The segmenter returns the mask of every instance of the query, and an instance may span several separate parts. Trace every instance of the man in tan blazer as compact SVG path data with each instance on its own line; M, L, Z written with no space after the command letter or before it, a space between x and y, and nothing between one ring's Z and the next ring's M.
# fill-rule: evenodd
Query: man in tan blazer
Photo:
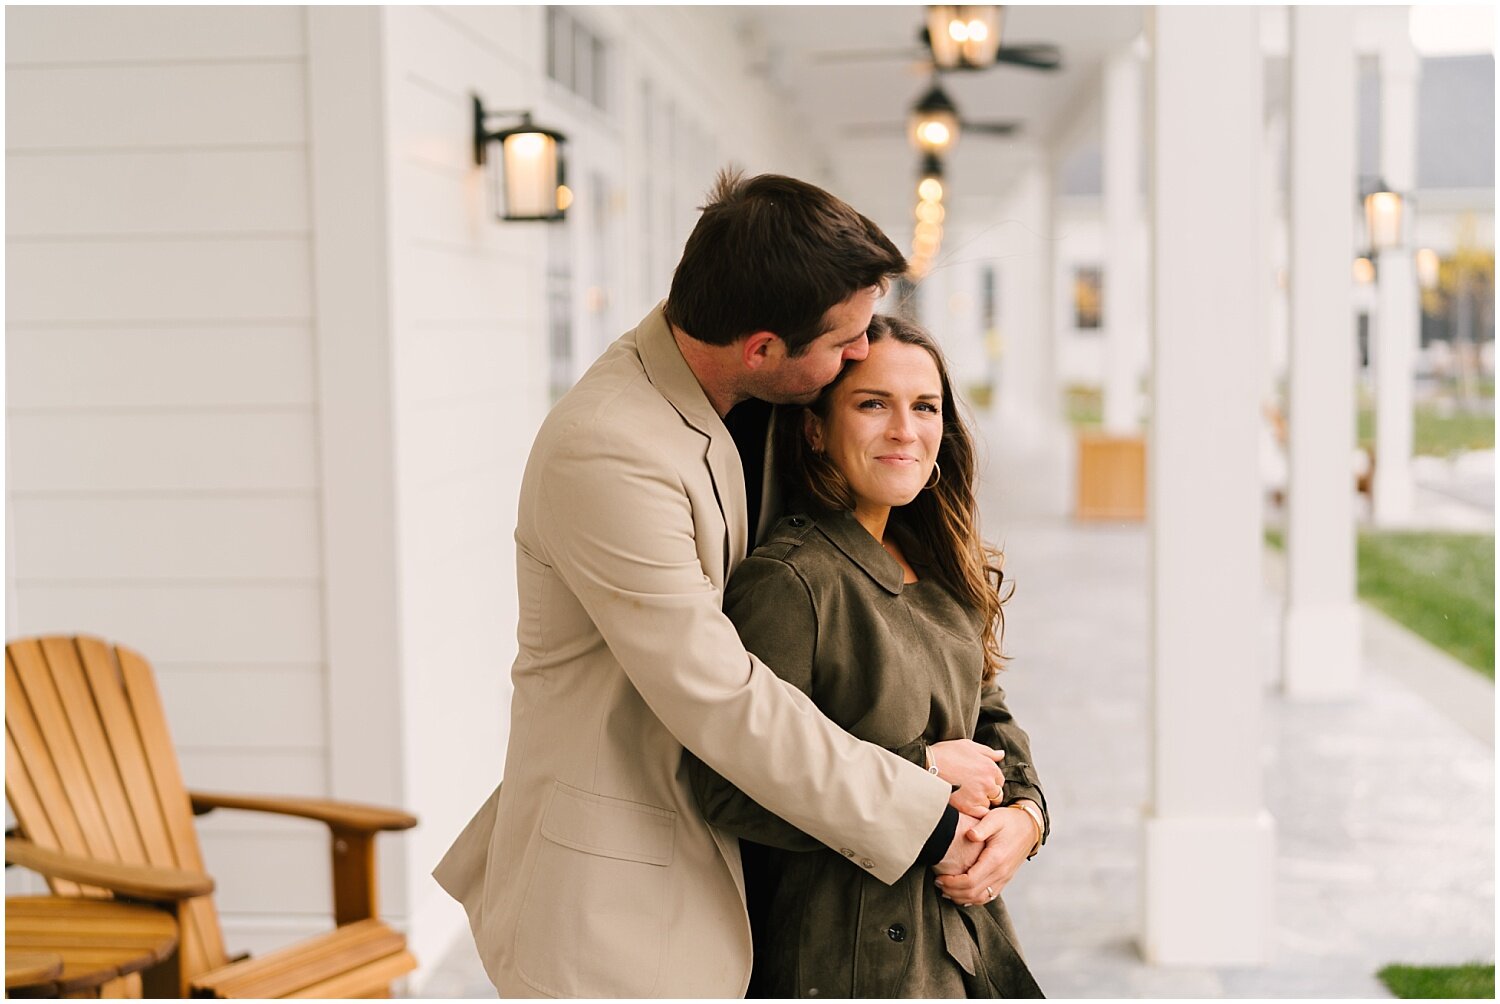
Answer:
M724 582L749 549L745 477L723 417L739 400L808 401L867 348L864 334L885 281L904 270L903 256L873 224L827 193L790 178L724 176L686 247L667 301L611 347L550 413L536 438L523 479L516 532L520 618L505 778L433 873L466 908L484 966L502 996L742 997L749 981L751 945L737 839L710 827L697 811L681 761L685 747L771 810L887 883L919 860L984 878L980 843L963 839L972 821L948 808L950 784L905 760L849 736L745 650L720 608Z

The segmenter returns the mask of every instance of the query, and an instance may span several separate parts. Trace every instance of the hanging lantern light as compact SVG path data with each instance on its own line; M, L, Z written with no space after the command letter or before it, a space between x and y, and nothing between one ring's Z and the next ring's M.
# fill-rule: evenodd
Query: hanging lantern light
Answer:
M913 108L910 120L910 136L912 143L925 153L935 155L944 153L957 142L959 135L959 120L957 107L937 83L931 88Z
M1404 244L1405 205L1406 199L1399 193L1393 190L1382 180L1378 180L1370 191L1365 194L1363 201L1366 224L1366 233L1371 251L1377 254L1383 250L1390 250L1400 247Z
M566 139L560 132L534 125L529 112L486 112L479 97L474 96L474 154L476 165L487 166L492 202L497 218L508 221L561 221L572 201L572 191L566 186L564 150ZM521 120L515 127L495 132L488 131L487 120L497 116Z
M1436 251L1431 248L1420 248L1415 255L1415 263L1419 286L1426 290L1433 290L1438 288L1440 281L1440 260Z
M994 5L929 5L926 34L934 63L941 69L979 69L993 65L1000 45L1001 33L1001 7Z
M939 202L944 198L943 169L941 159L934 154L928 154L924 158L917 190L920 200L934 202Z

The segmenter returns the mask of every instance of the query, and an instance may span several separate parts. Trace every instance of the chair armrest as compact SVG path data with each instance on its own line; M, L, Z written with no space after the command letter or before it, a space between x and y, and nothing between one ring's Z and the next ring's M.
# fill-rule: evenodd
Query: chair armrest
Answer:
M42 847L21 838L6 838L5 843L5 861L37 872L45 876L103 888L123 897L156 902L174 902L210 894L215 889L212 877L199 873L147 865L130 865L96 860Z
M381 807L323 799L291 798L237 795L197 792L188 792L194 812L200 814L218 808L246 810L296 816L320 821L335 829L368 833L403 830L416 826L418 820L410 814Z

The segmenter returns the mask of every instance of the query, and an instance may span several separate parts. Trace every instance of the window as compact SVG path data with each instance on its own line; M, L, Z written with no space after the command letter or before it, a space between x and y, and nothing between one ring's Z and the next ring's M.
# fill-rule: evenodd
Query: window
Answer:
M1097 266L1081 266L1074 269L1073 296L1075 318L1074 327L1078 329L1097 329L1101 328L1102 269Z
M547 10L547 75L602 111L606 108L608 47L604 41L565 7L549 6Z

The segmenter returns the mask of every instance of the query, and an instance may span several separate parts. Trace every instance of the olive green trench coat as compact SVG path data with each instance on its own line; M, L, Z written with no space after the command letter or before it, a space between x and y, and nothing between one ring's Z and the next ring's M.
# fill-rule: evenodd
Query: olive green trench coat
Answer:
M982 623L922 564L914 546L904 548L921 581L904 585L902 568L848 512L791 516L782 520L729 581L725 608L748 648L784 678L806 692L826 715L854 735L923 765L927 744L967 737L1005 751L1005 803L1030 798L1047 813L1025 733L1013 721L999 687L982 685ZM751 996L802 997L1041 997L1020 953L1002 901L963 910L938 895L930 868L915 864L891 887L872 880L843 850L824 846L767 811L701 762L687 758L695 794L709 822L741 837L755 947Z

